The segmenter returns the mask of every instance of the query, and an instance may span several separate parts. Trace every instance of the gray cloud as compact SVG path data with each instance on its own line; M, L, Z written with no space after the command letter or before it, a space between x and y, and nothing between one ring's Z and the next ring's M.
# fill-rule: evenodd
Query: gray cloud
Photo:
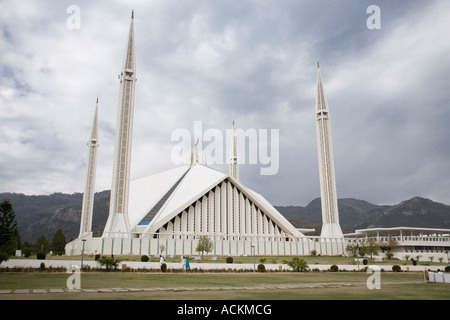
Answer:
M446 78L450 67L450 44L441 37L449 30L446 14L450 8L446 1L396 3L378 0L381 11L381 30L369 30L366 26L368 1L196 1L132 2L128 1L100 2L79 1L81 12L81 30L67 30L66 25L68 2L3 1L0 5L0 166L0 190L29 193L82 192L85 173L86 149L96 98L100 99L100 144L97 177L97 191L110 188L120 69L128 30L131 8L136 14L137 81L131 176L135 178L174 167L170 155L175 143L169 140L174 129L183 128L193 131L194 120L203 120L203 130L214 128L225 132L233 120L240 129L280 129L280 167L277 175L263 177L259 172L261 165L241 165L241 182L262 194L276 205L305 205L320 194L314 111L315 99L316 63L319 59L330 111L339 197L355 197L379 204L394 203L416 195L428 197L449 204L450 175L449 168L449 83ZM214 165L227 172L227 165Z

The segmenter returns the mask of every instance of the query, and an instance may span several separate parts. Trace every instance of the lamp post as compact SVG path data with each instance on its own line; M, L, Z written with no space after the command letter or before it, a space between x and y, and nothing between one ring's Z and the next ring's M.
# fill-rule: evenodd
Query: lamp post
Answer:
M81 271L83 267L83 263L84 251L86 239L82 239L82 244L83 244L82 248L81 263Z
M447 256L447 260L448 266L450 266L449 255L449 251L447 250L446 252Z
M255 253L255 245L254 247L252 244L251 249L253 253L254 259L254 271L256 271L255 264L255 258L256 260Z
M357 248L356 253L357 259L356 257L357 262L356 260L358 267L358 272L359 270L359 248Z

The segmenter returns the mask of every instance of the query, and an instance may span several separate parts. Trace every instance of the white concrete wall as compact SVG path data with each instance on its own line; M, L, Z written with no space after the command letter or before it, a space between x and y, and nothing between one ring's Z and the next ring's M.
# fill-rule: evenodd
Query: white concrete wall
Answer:
M329 239L293 238L288 241L284 238L272 238L265 240L260 240L248 237L248 240L223 240L217 239L213 240L214 246L212 252L208 253L210 255L239 256L237 255L253 255L253 249L256 255L272 255L276 256L291 255L310 255L312 250L316 250L316 253L322 255L344 255L345 245L343 240ZM127 238L91 238L86 240L84 248L84 254L144 255L159 255L161 252L161 245L164 245L164 253L170 255L198 255L196 250L198 239L173 239ZM82 248L82 242L79 238L66 245L66 255L77 255L81 254Z

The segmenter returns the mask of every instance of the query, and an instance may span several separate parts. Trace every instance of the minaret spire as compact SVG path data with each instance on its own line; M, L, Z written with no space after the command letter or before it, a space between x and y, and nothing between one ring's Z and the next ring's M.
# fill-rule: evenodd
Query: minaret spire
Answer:
M86 179L82 205L80 228L79 238L84 237L92 237L92 222L95 186L96 166L97 159L98 139L98 97L97 99L91 135L88 145L89 149L88 154L88 158Z
M319 63L317 63L317 86L316 109L316 121L318 151L321 195L322 217L323 223L321 233L321 237L328 238L344 238L339 224L337 197L333 154L331 132L329 118L329 111L324 92L320 70Z
M131 16L131 20L127 43L120 78L119 104L118 109L116 129L116 138L113 169L113 174L111 190L110 210L103 236L109 235L114 236L119 232L129 232L128 211L128 201L130 174L131 152L135 89L136 73L135 39L134 36L134 10Z
M238 181L239 181L239 170L237 152L237 143L235 133L234 121L233 119L232 128L232 133L230 149L230 160L229 171L229 175Z

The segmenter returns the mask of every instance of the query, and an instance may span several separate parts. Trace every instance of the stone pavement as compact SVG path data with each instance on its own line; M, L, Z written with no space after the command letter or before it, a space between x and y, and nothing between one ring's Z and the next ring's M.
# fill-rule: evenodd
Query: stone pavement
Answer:
M78 293L82 292L89 293L111 293L118 292L122 293L133 292L173 291L175 292L184 291L201 291L240 290L253 290L296 289L321 288L327 288L350 287L366 285L366 282L329 282L325 283L311 283L289 284L253 285L255 286L214 286L192 287L163 287L141 288L109 288L73 289L61 288L39 289L7 289L0 290L0 297L5 294L40 294L51 293ZM407 284L422 283L422 281L410 281L400 282L383 282L383 285L390 284Z
M130 292L140 292L163 291L206 291L211 290L215 291L220 290L256 290L279 289L290 289L313 288L339 287L344 286L350 286L363 285L365 282L355 282L351 283L324 283L302 284L278 284L266 285L244 286L218 286L190 287L164 287L142 288L107 288L85 289L71 289L63 288L41 289L12 289L0 290L0 300L2 294L31 294L54 293L73 293L77 292L96 293Z

